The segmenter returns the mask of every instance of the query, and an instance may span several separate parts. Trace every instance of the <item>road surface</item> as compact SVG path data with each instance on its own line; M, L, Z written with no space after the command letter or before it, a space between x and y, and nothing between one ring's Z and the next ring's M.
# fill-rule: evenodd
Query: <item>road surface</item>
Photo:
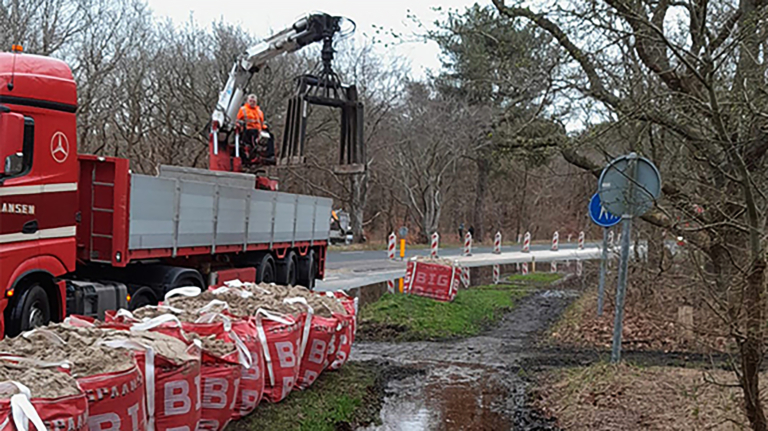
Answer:
M405 273L406 262L398 260L392 261L388 259L386 251L330 252L327 257L325 280L317 281L317 290L324 291L355 288L403 277ZM541 262L548 262L554 260L573 260L596 259L601 255L597 243L585 243L585 250L579 250L576 242L561 244L558 252L550 251L550 244L532 244L530 253L522 253L519 245L502 247L502 254L492 254L492 247L481 247L473 248L472 256L466 257L462 256L463 248L441 249L439 253L440 257L455 258L461 264L468 267L487 266L497 263L503 264L529 261L533 258ZM429 249L409 250L406 254L406 260L414 256L429 254Z

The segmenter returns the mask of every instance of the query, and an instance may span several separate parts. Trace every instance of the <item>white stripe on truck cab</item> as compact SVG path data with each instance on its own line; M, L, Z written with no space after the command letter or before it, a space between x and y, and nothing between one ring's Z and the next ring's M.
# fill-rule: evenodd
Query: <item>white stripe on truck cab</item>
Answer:
M72 237L76 236L76 226L68 226L64 227L37 230L39 231L30 234L18 233L4 234L0 235L0 244L37 240L48 239Z
M54 184L48 184L24 186L8 186L6 187L0 186L0 196L31 195L35 194L52 193L77 191L77 183L58 183Z

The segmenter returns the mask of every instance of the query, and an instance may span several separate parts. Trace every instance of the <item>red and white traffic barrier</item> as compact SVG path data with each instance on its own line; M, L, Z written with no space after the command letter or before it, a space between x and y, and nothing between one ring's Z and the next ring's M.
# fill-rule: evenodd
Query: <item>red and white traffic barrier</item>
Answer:
M559 234L556 230L553 236L551 250L554 251L558 251L559 247Z
M528 267L528 263L527 262L523 262L522 265L522 269L521 271L522 275L527 275L529 271Z
M499 284L500 278L500 268L499 264L494 264L493 267L493 280L494 284Z
M390 294L394 294L395 292L395 281L393 280L387 280L387 290Z
M439 234L436 232L432 234L431 239L431 256L434 258L438 257L438 256Z
M530 232L526 232L524 237L523 242L522 252L526 252L524 253L530 252L530 248L531 238Z
M467 267L462 267L461 270L460 279L465 288L469 288L470 284L470 269Z
M579 234L578 241L578 248L580 249L584 249L585 238L585 234L582 230Z
M556 273L557 271L557 262L555 261L551 261L551 267L550 269L552 273Z
M388 240L388 256L390 260L394 260L395 259L396 249L396 239L397 239L395 234L394 232L389 235Z
M464 252L464 256L469 256L471 255L472 243L472 236L468 231L465 235Z
M501 254L501 244L502 236L500 232L497 232L494 239L494 248L493 253L497 254Z

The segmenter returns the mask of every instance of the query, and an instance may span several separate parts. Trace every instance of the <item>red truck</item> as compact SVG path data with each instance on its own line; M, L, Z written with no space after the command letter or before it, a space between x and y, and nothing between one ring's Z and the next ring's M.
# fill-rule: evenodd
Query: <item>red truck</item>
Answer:
M235 278L311 286L316 278L323 278L332 203L331 199L254 189L255 177L249 174L162 166L157 177L131 173L127 159L76 154L76 85L70 69L62 60L17 53L0 53L0 312L0 334L13 335L74 313L101 317L106 309L134 308L160 300L169 289L189 285L204 287Z

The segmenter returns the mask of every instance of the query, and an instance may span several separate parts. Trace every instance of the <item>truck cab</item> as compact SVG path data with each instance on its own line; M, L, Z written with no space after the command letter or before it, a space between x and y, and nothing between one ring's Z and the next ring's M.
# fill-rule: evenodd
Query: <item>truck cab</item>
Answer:
M76 146L76 119L77 101L76 86L70 69L64 62L51 58L22 54L18 52L0 54L0 309L4 318L0 325L0 333L17 333L24 327L64 318L65 283L57 278L76 269L76 230L78 215L78 164Z

